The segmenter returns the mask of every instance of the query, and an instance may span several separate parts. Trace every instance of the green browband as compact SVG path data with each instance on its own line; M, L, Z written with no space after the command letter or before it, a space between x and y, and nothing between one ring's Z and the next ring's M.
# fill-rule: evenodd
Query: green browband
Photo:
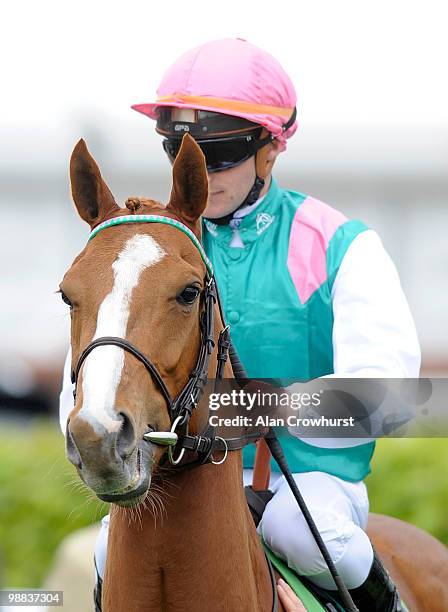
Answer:
M132 223L161 223L175 227L181 231L190 238L198 250L210 276L213 276L213 267L204 250L199 240L191 230L181 222L171 218L158 215L150 215L129 215L112 218L98 225L91 233L89 237L89 241L95 237L100 231L106 228L118 225Z

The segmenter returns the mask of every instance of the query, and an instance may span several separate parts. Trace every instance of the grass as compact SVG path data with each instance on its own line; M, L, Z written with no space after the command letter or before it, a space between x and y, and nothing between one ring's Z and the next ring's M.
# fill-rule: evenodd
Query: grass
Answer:
M107 505L101 503L81 485L78 477L65 458L63 436L54 421L38 420L23 426L3 424L0 433L0 553L3 557L3 565L0 559L0 581L11 587L36 587L41 585L50 566L53 555L60 541L71 532L96 521L107 512ZM448 439L401 440L383 440L378 443L373 464L373 474L367 478L372 511L388 514L411 522L427 530L448 545L448 523L446 519L446 506L448 498Z
M12 587L35 587L41 584L51 563L52 557L60 541L71 532L94 522L107 512L108 506L95 498L80 482L76 473L65 458L64 439L56 424L46 421L37 421L25 427L3 425L0 434L0 554L3 558L3 565L0 560L0 579L4 585Z
M431 439L388 439L377 442L377 447L372 465L372 473L366 480L369 492L371 511L389 515L409 522L426 530L448 546L448 522L446 518L446 509L448 501L448 438L433 438Z

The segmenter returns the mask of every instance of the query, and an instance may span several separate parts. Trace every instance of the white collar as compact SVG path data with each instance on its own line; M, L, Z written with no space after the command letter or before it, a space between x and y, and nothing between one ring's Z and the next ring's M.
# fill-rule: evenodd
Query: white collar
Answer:
M259 206L266 196L266 194L265 194L257 200L257 201L250 205L247 205L235 211L232 217L233 218L242 218L251 213L255 208Z

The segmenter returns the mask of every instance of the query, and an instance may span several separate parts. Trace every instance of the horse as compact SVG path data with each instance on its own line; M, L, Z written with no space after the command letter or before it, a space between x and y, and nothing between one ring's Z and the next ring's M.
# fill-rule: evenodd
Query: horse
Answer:
M218 346L226 327L216 296L210 298L210 263L201 249L201 216L208 202L208 182L204 156L192 137L186 135L173 166L171 195L167 205L144 198L128 198L125 208L119 207L82 139L73 150L70 162L71 194L80 217L91 226L91 238L70 267L59 284L62 298L71 308L72 380L75 384L75 403L67 422L66 453L82 481L101 499L112 503L102 602L103 612L199 610L205 612L269 612L274 609L275 585L243 491L241 450L228 448L222 438L197 453L208 425L209 406L205 394L188 406L188 429L182 439L197 440L179 452L172 444L180 440L186 417L176 402L190 394L192 379L214 376L220 366L224 378L234 377L229 361L220 360ZM368 532L411 611L440 612L448 609L448 551L430 535L390 518L372 516ZM198 466L192 459L198 455L203 459Z

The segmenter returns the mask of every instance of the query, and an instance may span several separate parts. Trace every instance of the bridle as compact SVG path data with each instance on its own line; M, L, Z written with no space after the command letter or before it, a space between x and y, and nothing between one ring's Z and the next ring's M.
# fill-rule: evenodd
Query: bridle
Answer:
M172 398L161 375L152 361L134 345L124 338L110 336L106 336L95 339L84 348L72 373L72 382L75 386L73 394L75 401L78 380L81 367L88 355L97 347L111 345L119 347L130 353L141 362L157 385L167 404L171 424L170 431L149 431L144 434L145 439L157 445L166 446L169 462L174 466L185 467L209 462L219 464L224 462L229 451L240 449L263 436L258 432L249 433L237 438L224 438L215 435L214 427L209 425L201 435L192 435L188 433L189 422L193 411L201 399L208 379L209 361L215 346L214 333L214 305L218 302L223 322L224 318L212 266L199 240L189 228L179 221L169 217L148 214L146 215L128 215L113 218L102 223L93 229L89 237L89 242L102 230L118 225L133 223L161 223L176 228L189 237L199 252L206 267L205 287L203 291L203 309L200 316L201 344L195 366L189 375L189 379L176 398ZM214 391L223 377L224 367L229 355L230 339L229 325L220 330L217 346L217 365L214 382ZM195 461L180 464L187 450L195 452L199 458ZM218 452L225 453L220 461L215 461L213 455ZM178 451L178 455L174 456L174 446Z
M214 305L218 303L222 321L225 321L212 266L199 240L190 229L178 220L159 215L126 215L107 220L92 230L88 241L93 239L100 231L113 226L130 223L162 223L178 229L190 238L199 252L206 267L205 287L203 291L203 300L204 306L200 316L201 343L196 363L187 382L176 398L172 398L163 378L151 360L134 345L124 338L108 336L98 338L89 343L82 352L71 377L74 387L73 396L76 401L76 390L81 367L88 355L97 347L112 345L122 348L131 354L143 364L161 392L167 404L171 424L170 431L147 431L143 437L154 444L167 447L168 458L173 468L187 468L211 462L216 465L222 464L226 459L229 451L238 450L262 437L263 433L255 431L236 438L224 438L215 435L215 428L209 424L201 435L192 435L188 433L189 422L193 411L202 397L207 382L210 357L215 347L214 332ZM230 329L227 324L219 333L217 348L217 364L214 383L214 393L223 377L224 367L232 348L230 338ZM272 564L265 552L273 596L272 612L278 612L278 599L275 576ZM180 463L187 449L197 454L197 460ZM232 361L232 366L236 374L236 366L244 370L237 357L235 365ZM215 461L213 455L218 452L224 453L222 459ZM176 458L173 451L175 447L180 449ZM239 375L246 380L245 375Z

